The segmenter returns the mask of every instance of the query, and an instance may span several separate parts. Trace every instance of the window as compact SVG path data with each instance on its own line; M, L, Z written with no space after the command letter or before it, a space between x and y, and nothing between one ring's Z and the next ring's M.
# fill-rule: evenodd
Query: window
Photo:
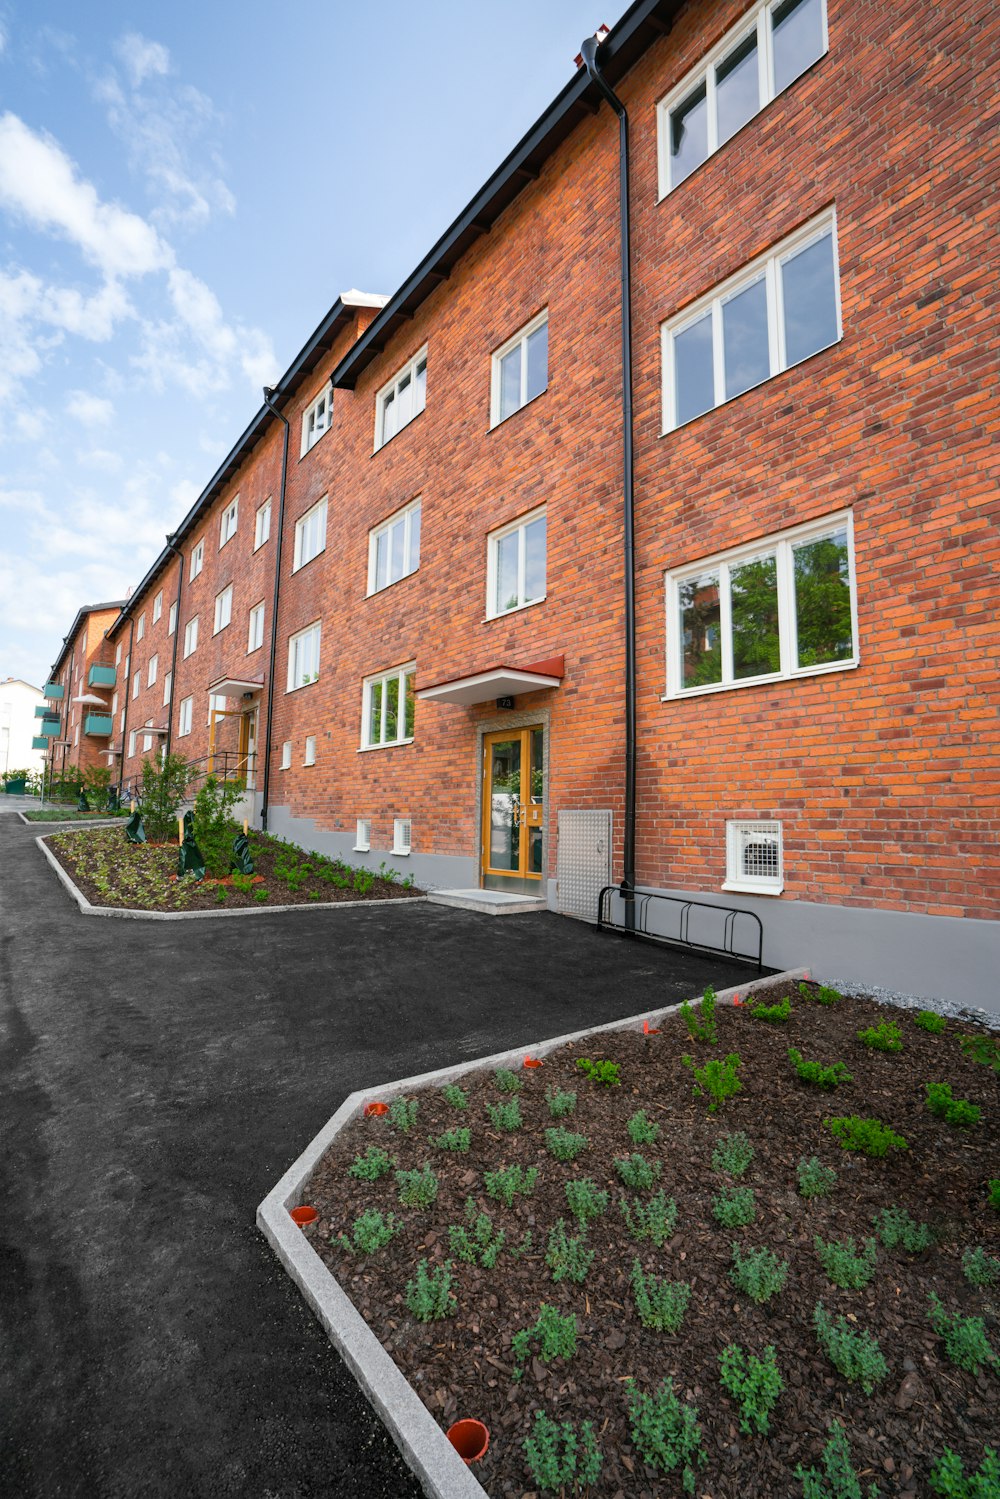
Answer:
M367 679L363 691L363 721L362 748L370 748L407 743L412 740L414 731L414 691L415 665L411 663L391 672Z
M215 599L214 628L213 633L217 633L229 625L231 621L232 609L233 585L229 585L217 595Z
M316 764L316 740L315 736L306 736L305 743L304 759L303 764L308 767Z
M294 536L293 572L299 569L325 550L326 543L327 497L324 497L296 522Z
M146 617L144 611L138 618L136 633L136 638L139 642L144 638Z
M137 698L139 694L141 683L141 675L140 671L136 671L133 676L132 687L132 697L134 701Z
M356 826L356 842L353 851L369 851L371 836L371 819L357 819Z
M282 746L280 768L284 770L290 768L292 756L292 741L285 741Z
M722 888L728 890L773 894L780 894L783 889L782 823L778 822L758 821L726 821L726 878Z
M548 377L548 331L546 310L536 317L492 356L491 389L491 425L497 425L546 390Z
M797 676L857 665L852 515L846 511L667 574L667 697Z
M172 684L172 672L168 671L165 675L163 685L163 705L168 706L171 700Z
M211 728L214 718L218 715L223 715L226 713L227 701L225 694L214 694L209 694L208 703L208 713L206 721L208 727Z
M658 113L659 194L661 198L677 186L827 51L826 0L776 0L758 6L727 33L710 54L659 103Z
M291 691L314 682L319 677L321 625L317 622L289 639L287 690Z
M162 589L154 597L152 609L152 623L158 622L162 614Z
M189 696L181 700L179 708L178 737L184 737L191 734L193 714L193 697Z
M204 541L200 540L191 551L189 576L192 581L202 571L204 559Z
M220 540L219 545L220 549L236 534L238 523L238 515L239 499L238 495L222 513L220 524Z
M134 757L136 750L136 731L132 730L129 734L128 751L129 757Z
M254 540L254 551L268 541L270 533L271 505L271 499L269 498L256 510Z
M185 628L183 656L186 658L196 650L198 642L198 616L194 616L187 624Z
M126 653L124 668L124 674L127 679L129 674L131 657L130 653Z
M119 697L118 690L113 695L111 708L112 716L118 711Z
M74 741L74 747L79 746L80 732L80 728L78 725L75 730Z
M421 501L417 499L389 520L369 533L368 595L370 595L415 572L419 565L421 517Z
M153 736L147 733L143 735L143 753L147 752L153 747ZM145 727L148 728L152 726L152 720L147 720Z
M546 587L546 513L542 508L491 534L488 539L487 584L487 617L494 617L544 599Z
M117 668L121 664L122 650L122 645L120 641L116 646L115 659L115 664Z
M173 634L176 628L177 614L177 602L175 601L170 605L168 613L168 625L167 630L168 636Z
M404 819L396 818L393 825L394 830L392 851L394 855L409 855L411 850L411 822L409 818Z
M121 711L120 720L120 732L124 733L126 715L126 711L124 707Z
M332 423L333 390L329 386L303 411L300 456L304 456L330 427Z
M248 654L262 647L264 635L265 605L262 601L249 611L248 644L247 648Z
M157 679L158 665L158 655L155 654L149 658L147 673L147 686L150 687L154 685Z
M841 338L835 219L831 210L737 273L694 306L662 325L663 393L663 429L666 433L729 400L834 343Z
M376 416L375 447L376 451L385 444L425 408L426 391L427 351L424 347L376 396Z

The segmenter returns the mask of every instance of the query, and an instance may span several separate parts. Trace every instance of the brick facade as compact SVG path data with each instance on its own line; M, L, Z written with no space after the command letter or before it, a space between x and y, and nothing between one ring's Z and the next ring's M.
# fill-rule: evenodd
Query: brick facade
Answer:
M61 717L58 741L51 739L47 757L52 774L60 774L73 768L83 771L108 766L107 749L114 736L87 731L87 719L103 718L110 713L115 687L90 684L88 680L92 667L114 668L114 648L107 635L118 618L122 605L120 601L80 609L48 680L63 687L62 699L49 701L49 707ZM78 703L72 699L90 694L101 703Z

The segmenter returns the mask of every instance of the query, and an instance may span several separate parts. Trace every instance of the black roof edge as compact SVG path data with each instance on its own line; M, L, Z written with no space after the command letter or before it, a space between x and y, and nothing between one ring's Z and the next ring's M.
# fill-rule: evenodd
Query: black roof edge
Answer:
M491 229L494 222L530 181L538 177L541 166L580 121L583 113L597 113L602 95L581 65L567 84L383 308L333 371L333 385L352 390L360 374L382 351L401 325L411 319L417 307L438 287L474 240ZM666 33L682 0L636 0L600 45L602 69L612 83L624 75L655 38Z
M80 606L77 612L69 631L63 639L61 648L50 670L46 682L52 681L67 653L70 643L75 636L83 618L92 613L118 608L120 611L128 601L117 599L95 604ZM117 619L109 628L109 632L117 622Z

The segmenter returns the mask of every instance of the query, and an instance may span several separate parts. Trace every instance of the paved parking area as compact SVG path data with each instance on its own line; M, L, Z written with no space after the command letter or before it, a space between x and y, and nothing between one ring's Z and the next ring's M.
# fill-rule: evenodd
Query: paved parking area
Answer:
M0 1492L30 1498L245 1495L268 1499L339 1495L409 1499L418 1489L350 1377L254 1226L257 1203L351 1090L655 1007L745 977L748 970L638 946L549 914L496 918L422 904L183 924L87 919L77 911L18 818L2 817L0 832Z

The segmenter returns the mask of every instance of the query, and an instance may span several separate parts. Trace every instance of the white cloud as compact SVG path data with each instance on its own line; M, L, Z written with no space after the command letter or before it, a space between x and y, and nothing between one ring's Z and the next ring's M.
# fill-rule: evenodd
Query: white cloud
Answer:
M113 473L119 473L124 465L124 460L120 454L107 449L97 448L82 450L75 455L76 462L78 466L95 469L102 472Z
M112 401L83 390L75 390L70 393L66 403L66 409L69 415L85 426L108 425L114 417L115 409Z
M147 39L136 33L127 33L116 42L114 50L128 71L132 87L137 88L151 75L166 75L170 70L170 61L168 49L164 45Z

